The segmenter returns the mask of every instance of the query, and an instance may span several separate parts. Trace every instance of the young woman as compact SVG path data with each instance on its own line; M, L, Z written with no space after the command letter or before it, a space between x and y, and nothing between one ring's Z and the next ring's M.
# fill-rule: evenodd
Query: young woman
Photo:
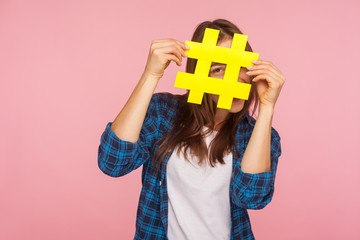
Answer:
M233 99L231 110L216 108L218 96L205 93L201 105L188 103L187 99L189 91L183 95L174 95L170 93L154 93L155 88L171 61L181 66L182 58L186 57L187 46L182 42L174 39L161 39L152 41L146 66L140 80L123 108L113 122L109 122L101 137L101 141L98 151L98 166L106 174L113 177L123 176L143 165L142 186L137 213L135 239L169 240L183 240L254 239L247 209L262 209L271 201L274 191L274 185L278 159L281 153L280 138L278 132L271 126L275 105L285 80L283 74L269 61L259 60L247 69L241 68L238 80L252 85L249 100ZM235 25L224 19L200 23L193 34L192 41L201 42L206 28L219 29L220 33L217 46L230 47L234 33L243 33ZM208 76L216 78L223 78L226 68L225 64L213 63ZM194 74L196 59L187 59L186 72ZM249 115L250 106L253 106L252 116L258 107L257 120ZM253 51L247 42L246 51Z

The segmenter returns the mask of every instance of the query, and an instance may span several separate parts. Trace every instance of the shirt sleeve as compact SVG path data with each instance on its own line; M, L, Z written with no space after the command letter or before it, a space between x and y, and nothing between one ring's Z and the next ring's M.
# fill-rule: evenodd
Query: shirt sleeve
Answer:
M265 207L272 199L274 191L274 186L277 167L278 163L278 159L281 154L281 150L280 137L276 130L272 128L271 147L271 170L266 172L253 174L251 173L246 173L241 170L240 161L237 161L234 170L234 174L232 175L233 187L232 196L234 204L238 205L240 207L248 209L261 209Z
M108 122L104 131L101 136L100 143L98 150L98 166L103 173L112 177L119 177L127 174L139 167L147 161L151 159L151 149L158 135L159 117L159 94L153 94L141 129L138 141L134 143L120 139L110 128L112 122Z

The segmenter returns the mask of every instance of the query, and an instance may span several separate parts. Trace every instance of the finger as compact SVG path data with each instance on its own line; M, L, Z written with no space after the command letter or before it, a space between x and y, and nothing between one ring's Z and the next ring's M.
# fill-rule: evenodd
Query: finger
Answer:
M166 44L159 47L163 49L168 52L166 53L172 52L178 56L180 60L181 61L182 61L182 57L187 57L187 55L183 49L181 48L179 44L175 43L170 43Z
M261 60L258 59L251 62L257 65L261 64L265 64L269 65L273 63L269 62L271 61Z
M282 78L282 74L279 72L274 68L273 69L273 65L269 64L257 64L259 65L255 65L247 67L247 69L253 71L263 69L269 70L270 71L274 74L278 76L278 78Z
M261 80L266 80L264 81L269 82L268 77L266 74L261 74L252 79L252 82L257 82Z
M189 48L190 47L183 42L176 40L175 40L184 50L188 50Z
M179 49L181 53L182 56L184 57L188 57L187 53L185 52L190 49L187 45L184 45L186 44L179 41L177 41L177 43L180 47L180 49Z
M177 47L173 46L171 46L167 47L159 48L159 51L165 54L171 54L171 53L175 55L181 63L182 59L182 56Z
M184 42L171 38L169 39L162 39L156 40L154 41L158 43L167 42L174 42L184 49L189 49L189 45L188 47Z
M168 46L170 47L158 48L152 50L152 54L155 55L161 59L166 61L171 60L175 61L177 64L177 65L181 66L181 60L182 60L181 56L177 51L176 47L174 46Z
M181 66L181 61L175 56L171 54L165 54L165 55L168 60L172 60L173 61L179 66Z
M260 70L255 70L247 72L246 74L250 76L255 76L261 74L266 74L270 75L273 79L277 79L279 78L278 76L268 69L258 69ZM276 80L279 81L281 80Z
M183 57L187 57L187 55L185 51L186 50L188 49L187 45L184 45L186 44L178 40L174 39L169 39L169 41L174 42L180 53Z
M257 82L261 80L265 80L267 83L269 87L269 88L276 89L280 89L282 85L277 81L270 75L264 74L263 74L256 76L253 80L253 82Z
M285 78L281 71L275 66L272 62L264 60L255 60L257 61L252 63L254 63L253 67L262 66L267 66L271 68L273 72L275 72L280 78L281 80L282 78L283 82L285 82Z
M166 47L175 46L183 57L187 57L187 55L184 49L183 50L183 46L185 47L186 45L177 40L173 39L159 39L161 40L156 40L152 42L154 43L153 46L155 48L162 48Z

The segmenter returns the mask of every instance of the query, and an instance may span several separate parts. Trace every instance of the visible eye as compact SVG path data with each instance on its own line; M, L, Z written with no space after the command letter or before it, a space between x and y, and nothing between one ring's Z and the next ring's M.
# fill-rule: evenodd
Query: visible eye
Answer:
M223 79L226 69L226 64L219 63L213 62L212 61L211 66L209 72L209 77L220 78L218 79Z
M213 74L218 74L224 72L225 69L222 67L218 67L211 70L212 75Z
M212 73L218 73L223 69L219 68L216 68L212 70Z

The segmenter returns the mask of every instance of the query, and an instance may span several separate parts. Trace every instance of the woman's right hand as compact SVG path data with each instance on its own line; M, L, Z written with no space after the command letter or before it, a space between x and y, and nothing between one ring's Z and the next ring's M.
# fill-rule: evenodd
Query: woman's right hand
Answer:
M163 75L166 68L167 68L171 61L175 61L178 66L181 66L182 58L187 56L185 52L189 47L182 42L174 39L162 39L158 40L154 40L152 41L148 57L147 62L144 73L160 79Z

